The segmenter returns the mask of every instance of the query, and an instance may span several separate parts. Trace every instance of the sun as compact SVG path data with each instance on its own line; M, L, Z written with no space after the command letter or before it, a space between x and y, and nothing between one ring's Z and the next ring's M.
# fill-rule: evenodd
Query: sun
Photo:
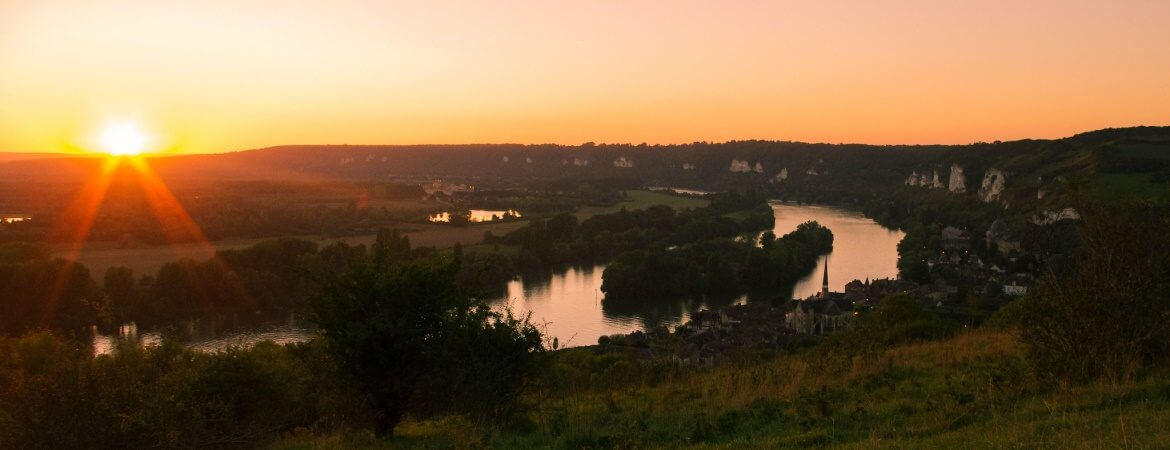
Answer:
M145 151L149 141L148 137L135 122L129 121L125 122L114 122L107 124L99 139L102 150L109 154L118 156L137 155Z

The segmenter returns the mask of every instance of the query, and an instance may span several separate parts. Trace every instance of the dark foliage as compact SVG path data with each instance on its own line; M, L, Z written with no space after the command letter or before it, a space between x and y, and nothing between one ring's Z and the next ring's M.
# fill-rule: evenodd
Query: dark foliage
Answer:
M1024 316L1019 319L1024 342L1028 343L1033 359L1042 371L1072 381L1083 381L1103 377L1117 381L1128 380L1144 368L1167 365L1170 355L1170 257L1164 249L1170 248L1170 211L1166 207L1148 204L1084 205L1085 219L1080 227L1083 245L1075 260L1075 268L1069 274L1047 276L1018 310Z
M458 267L450 261L408 259L409 244L388 233L375 246L374 258L368 263L356 265L348 271L327 277L321 295L313 300L314 319L322 331L329 347L362 390L375 414L374 421L378 434L389 434L406 413L424 415L437 412L458 412L487 421L504 421L514 412L521 391L537 367L535 358L542 348L540 334L529 322L494 312L462 291L455 283Z
M754 289L779 289L789 285L807 274L815 265L817 257L831 251L833 238L831 231L815 222L808 222L798 226L796 230L778 239L771 235L758 247L752 239L738 241L725 238L702 240L675 247L628 251L623 253L605 269L601 290L607 294L606 301L636 298L650 298L704 294L736 293Z
M342 421L359 424L360 404L344 401L356 397L337 381L339 375L325 353L308 344L290 348L263 343L247 350L235 349L213 354L197 353L170 342L150 349L124 345L116 355L93 357L70 343L43 332L18 339L0 338L0 448L169 448L253 446L299 427L310 429L329 426Z
M5 261L0 261L0 334L19 335L32 330L54 329L75 331L95 323L105 307L104 300L87 269L80 264L62 259L47 259L44 252L18 248L4 256Z

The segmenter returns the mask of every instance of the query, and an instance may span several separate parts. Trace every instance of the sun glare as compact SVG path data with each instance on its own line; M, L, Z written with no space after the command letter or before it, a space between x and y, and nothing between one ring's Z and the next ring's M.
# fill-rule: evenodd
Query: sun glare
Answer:
M125 155L137 155L145 151L149 140L145 133L140 129L137 123L133 122L116 122L108 124L102 133L100 139L100 144L103 151L112 155L122 156Z

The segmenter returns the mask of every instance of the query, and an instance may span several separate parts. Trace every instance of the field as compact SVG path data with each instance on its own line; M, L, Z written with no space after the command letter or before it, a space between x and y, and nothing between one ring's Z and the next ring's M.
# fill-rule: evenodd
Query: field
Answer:
M108 268L119 266L131 268L138 275L155 273L163 264L185 258L204 260L213 256L216 251L245 248L273 238L216 241L211 243L188 243L160 246L121 248L114 243L89 243L81 252L77 260L86 266L95 277L100 278ZM462 227L426 224L405 224L402 228L412 230L405 233L411 240L413 246L452 247L457 241L467 244L480 243L486 230L500 236L523 226L528 222L509 222L476 224ZM372 244L376 235L365 235L334 238L315 236L295 236L295 237L315 242L322 246L337 242L344 242L350 245ZM55 249L56 256L66 256L68 251L63 247Z
M1098 198L1107 201L1131 198L1158 199L1170 199L1170 185L1166 182L1170 174L1170 142L1162 141L1144 141L1116 145L1106 157L1105 164L1114 168L1096 174L1092 181L1091 189Z
M208 259L217 251L244 248L272 238L223 240L207 243L189 243L170 245L121 248L115 243L102 242L85 245L77 260L89 268L94 276L100 278L108 268L119 266L128 267L138 274L153 274L165 263L185 258L200 260ZM433 246L439 248L448 248L459 242L469 246L480 243L485 232L489 231L499 236L524 226L526 221L475 224L461 227L439 224L402 224L403 228L414 246ZM679 209L707 206L709 201L646 191L627 191L627 199L618 205L607 207L585 207L576 212L578 219L583 220L594 215L615 212L624 207L631 210L662 204ZM315 242L322 246L338 241L353 245L369 244L374 241L375 235L366 235L331 238L312 235L296 237ZM55 251L56 256L65 256L69 253L65 247L57 247ZM488 249L476 248L471 251L484 251Z
M704 199L685 197L657 192L638 190L628 190L626 194L626 199L616 205L604 207L584 207L576 212L577 218L582 221L596 215L616 212L623 208L629 210L642 209L656 205L667 205L677 210L698 208L707 206L710 202Z
M706 371L690 371L660 379L642 372L631 385L591 388L565 395L546 397L529 415L530 423L521 428L495 432L490 445L502 448L677 448L784 448L807 447L875 448L1100 448L1107 447L1166 448L1170 440L1170 378L1154 376L1132 385L1095 384L1072 387L1058 386L1032 375L1020 342L1012 332L980 330L948 340L895 347L871 355L843 359L818 352L722 366ZM275 448L438 448L482 446L484 437L469 431L467 424L450 418L402 424L393 443L359 436L291 437L277 444ZM592 366L610 380L636 373L628 363L591 355L591 348L574 348L556 354L560 366Z
M1096 175L1093 180L1092 187L1094 195L1103 200L1130 199L1136 198L1153 199L1166 198L1170 197L1170 185L1163 183L1156 183L1151 180L1151 173L1108 173Z

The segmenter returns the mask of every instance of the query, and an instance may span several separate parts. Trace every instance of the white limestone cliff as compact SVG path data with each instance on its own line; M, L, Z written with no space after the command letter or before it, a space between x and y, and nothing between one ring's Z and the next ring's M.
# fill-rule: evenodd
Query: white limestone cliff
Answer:
M1038 225L1048 225L1063 220L1079 220L1081 215L1073 208L1069 207L1058 211L1051 211L1053 210L1044 211L1035 215L1031 219L1031 223Z
M966 192L966 179L962 167L955 163L951 165L951 167L948 185L949 192L959 194Z
M987 171L982 181L979 196L982 201L990 203L999 200L1004 189L1006 181L1006 174L1000 170L992 168Z
M941 181L941 177L936 169L933 173L933 177L931 187L933 189L940 189L944 187Z

